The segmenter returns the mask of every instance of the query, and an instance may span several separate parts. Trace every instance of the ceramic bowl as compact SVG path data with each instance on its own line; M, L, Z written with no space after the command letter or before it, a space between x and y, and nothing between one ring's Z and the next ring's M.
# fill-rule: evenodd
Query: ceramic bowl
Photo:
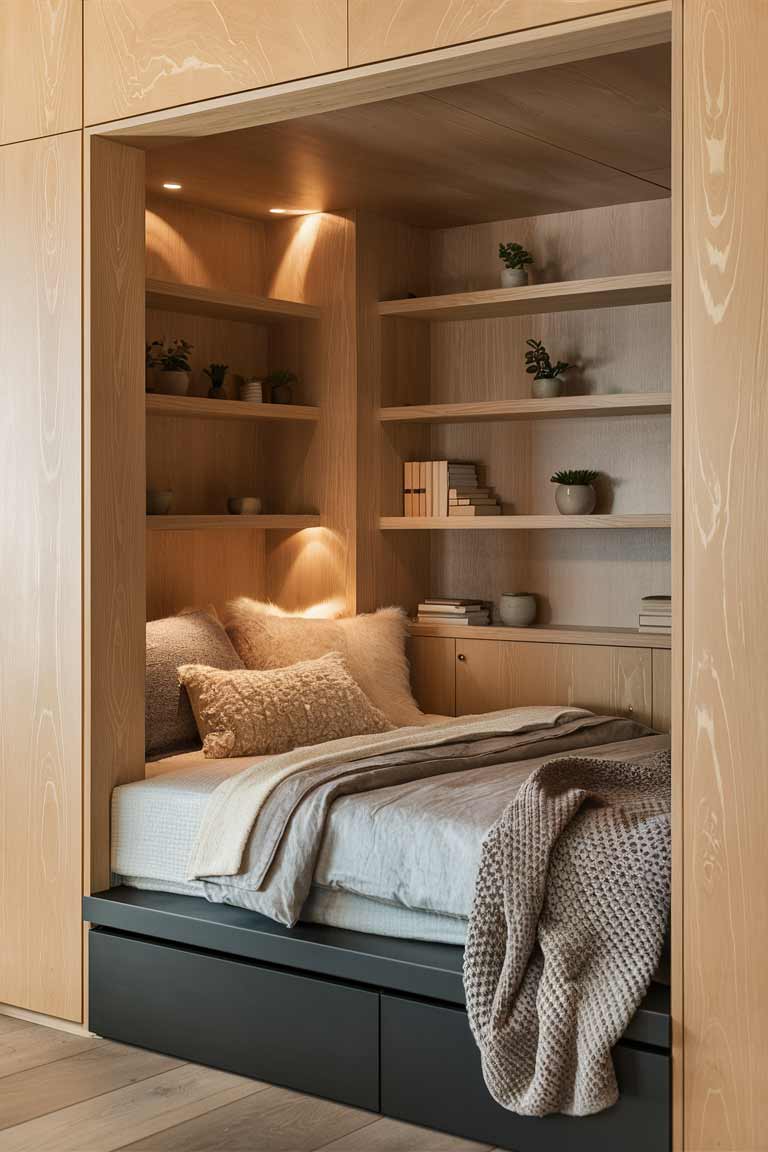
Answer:
M261 498L254 496L241 496L239 497L230 497L227 502L228 512L233 515L256 515L261 513L262 506L262 502Z
M535 597L528 593L510 593L501 595L499 606L499 616L504 625L512 627L523 627L531 625L535 621L537 609Z
M172 509L174 494L172 490L148 490L146 496L146 510L148 515L165 515L170 513Z

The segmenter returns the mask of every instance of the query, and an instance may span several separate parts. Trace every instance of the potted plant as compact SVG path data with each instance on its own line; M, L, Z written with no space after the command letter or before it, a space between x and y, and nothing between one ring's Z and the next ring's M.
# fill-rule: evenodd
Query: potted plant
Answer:
M212 363L202 371L207 375L211 381L211 386L208 392L208 398L221 400L227 398L227 394L224 388L224 382L229 366L226 364L216 363Z
M599 471L589 470L562 470L555 473L551 478L551 482L557 485L555 493L555 502L560 513L566 515L587 515L593 512L596 501L596 493L593 485L599 475Z
M269 388L271 393L270 398L272 404L291 404L293 385L298 384L298 377L293 372L283 369L271 372L261 383Z
M155 382L163 393L174 395L186 395L189 389L191 369L189 361L189 355L193 346L184 339L176 339L165 345L163 341L154 341L152 345L157 347L156 362L159 369Z
M532 390L533 397L539 399L559 397L562 390L562 375L571 365L566 362L558 361L554 366L544 345L541 341L531 339L526 340L529 349L525 354L526 373L534 375Z
M145 362L145 390L150 393L155 391L155 354L154 347L158 342L156 341L151 343L146 343Z
M510 287L523 286L528 283L528 277L527 266L533 263L533 258L522 245L515 243L499 243L499 257L505 265L501 273L501 281L502 287Z

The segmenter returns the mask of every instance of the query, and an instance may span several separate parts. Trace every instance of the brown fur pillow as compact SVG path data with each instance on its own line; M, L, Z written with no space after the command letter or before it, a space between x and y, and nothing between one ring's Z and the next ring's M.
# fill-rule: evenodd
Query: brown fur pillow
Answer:
M426 720L411 695L408 662L405 655L405 615L400 608L384 608L374 613L333 619L318 619L285 613L275 606L243 597L228 603L224 615L224 625L235 649L246 667L253 669L280 668L333 651L342 652L354 679L373 704L396 726L422 724Z
M297 747L315 744L350 736L386 731L392 727L382 713L374 707L352 678L342 656L334 651L320 658L269 671L237 670L223 671L200 665L183 665L178 670L179 679L189 695L206 757L217 758L282 753Z

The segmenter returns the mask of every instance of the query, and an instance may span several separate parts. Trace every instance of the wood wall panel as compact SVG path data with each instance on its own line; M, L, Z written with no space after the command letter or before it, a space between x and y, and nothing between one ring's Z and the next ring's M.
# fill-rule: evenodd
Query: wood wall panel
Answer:
M94 124L345 68L347 64L345 0L197 0L84 0L85 93L85 123Z
M349 66L402 56L534 27L635 6L648 0L349 0Z
M94 890L109 885L109 805L113 786L144 776L145 559L144 544L145 501L144 300L144 153L104 139L92 138L90 164L90 227L87 234L86 257L90 306L86 331L90 333L90 371L87 378L90 402L90 465L86 483L86 509L91 523L88 556L90 617L87 639L90 655L90 880Z
M669 650L653 649L653 690L652 713L652 726L662 732L670 732L671 724L671 654Z
M155 187L155 195L148 194L146 208L146 277L155 279L255 295L264 295L266 270L265 229L263 223L181 201L168 192L158 195ZM177 178L184 173L183 167L169 161L161 170L156 183ZM210 168L206 177L211 184Z
M265 532L236 525L212 530L166 531L153 530L146 532L147 571L146 612L148 620L175 614L185 609L213 606L220 614L229 599L244 595L263 600L266 594Z
M411 685L414 696L421 709L428 714L455 716L456 698L456 642L453 638L437 637L414 637L408 641L408 654L411 670Z
M79 129L82 125L82 0L3 0L0 4L0 145Z
M764 1150L768 1131L768 986L763 959L768 939L768 836L767 710L768 684L768 529L763 473L768 432L768 309L765 302L768 277L768 166L764 152L765 107L754 95L760 90L768 51L768 24L764 5L750 0L689 0L683 5L684 105L683 401L685 486L684 490L683 705L683 871L685 1049L684 1054L684 1147L699 1152L717 1149Z
M0 457L3 467L3 497L0 509L0 888L0 1002L76 1021L82 1020L80 896L81 892L82 682L81 651L82 601L81 564L81 140L79 132L0 148L0 278L3 288L0 328L4 413L0 426Z

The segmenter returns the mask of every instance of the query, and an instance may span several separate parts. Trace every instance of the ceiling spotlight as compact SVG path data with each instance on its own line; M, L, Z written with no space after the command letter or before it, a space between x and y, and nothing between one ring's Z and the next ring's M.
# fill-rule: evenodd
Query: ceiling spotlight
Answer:
M164 189L171 190L181 190L182 186L180 183L174 182L164 182L162 186Z

